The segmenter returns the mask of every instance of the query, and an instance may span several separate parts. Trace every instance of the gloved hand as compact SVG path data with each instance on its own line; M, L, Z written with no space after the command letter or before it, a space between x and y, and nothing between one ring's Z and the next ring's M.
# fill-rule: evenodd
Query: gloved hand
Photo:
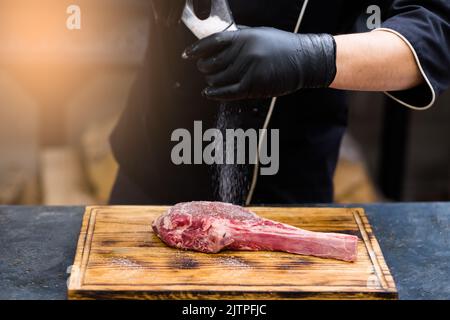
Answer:
M161 24L167 26L172 26L179 22L185 5L187 0L151 0L152 9L155 19L156 23Z
M216 100L232 100L265 98L285 95L303 88L317 88L328 87L333 81L336 75L336 44L332 35L322 34L295 34L271 28L248 28L233 32L222 32L201 40L186 49L183 56L188 59L197 59L197 67L205 76L209 86L202 93L208 98Z

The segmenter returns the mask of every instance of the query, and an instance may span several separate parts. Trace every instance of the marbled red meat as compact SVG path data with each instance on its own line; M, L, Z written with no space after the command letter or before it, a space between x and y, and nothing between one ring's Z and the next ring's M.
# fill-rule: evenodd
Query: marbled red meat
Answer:
M182 249L191 250L207 253L217 253L223 250L268 251L281 251L296 254L305 255L349 261L357 261L357 246L358 240L356 236L334 233L321 233L304 230L285 224L262 218L247 209L239 206L217 202L191 202L178 204L172 207L164 214L155 220L152 225L153 229L160 239L169 246Z

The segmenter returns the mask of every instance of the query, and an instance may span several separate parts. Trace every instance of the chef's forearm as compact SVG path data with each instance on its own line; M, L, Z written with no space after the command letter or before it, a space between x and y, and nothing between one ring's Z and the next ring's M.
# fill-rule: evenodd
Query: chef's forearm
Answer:
M405 41L395 34L387 31L377 30L368 33L355 34L336 36L335 38L337 46L337 72L336 77L330 88L346 90L385 91L406 90L414 87L422 83L424 79L417 64L412 51Z

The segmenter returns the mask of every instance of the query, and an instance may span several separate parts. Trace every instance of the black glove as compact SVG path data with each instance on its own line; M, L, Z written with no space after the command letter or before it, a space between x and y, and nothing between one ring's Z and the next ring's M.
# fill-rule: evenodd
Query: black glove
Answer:
M318 88L329 87L336 75L336 44L334 38L327 34L295 34L271 28L248 28L233 32L222 32L199 41L185 50L184 57L190 59L198 59L197 65L199 70L205 75L209 87L204 90L203 94L210 99L223 100L258 99L285 95L303 88Z
M156 23L165 25L170 26L177 24L180 20L184 7L186 3L186 0L151 0L152 9L155 19Z

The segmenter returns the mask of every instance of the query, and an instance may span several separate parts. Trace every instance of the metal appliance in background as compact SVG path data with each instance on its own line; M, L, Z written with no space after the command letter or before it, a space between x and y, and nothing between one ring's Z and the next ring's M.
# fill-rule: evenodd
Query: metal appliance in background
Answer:
M234 31L238 30L234 20L227 0L187 0L185 8L183 12L182 19L184 23L193 33L197 38L202 39L216 33L226 31Z

